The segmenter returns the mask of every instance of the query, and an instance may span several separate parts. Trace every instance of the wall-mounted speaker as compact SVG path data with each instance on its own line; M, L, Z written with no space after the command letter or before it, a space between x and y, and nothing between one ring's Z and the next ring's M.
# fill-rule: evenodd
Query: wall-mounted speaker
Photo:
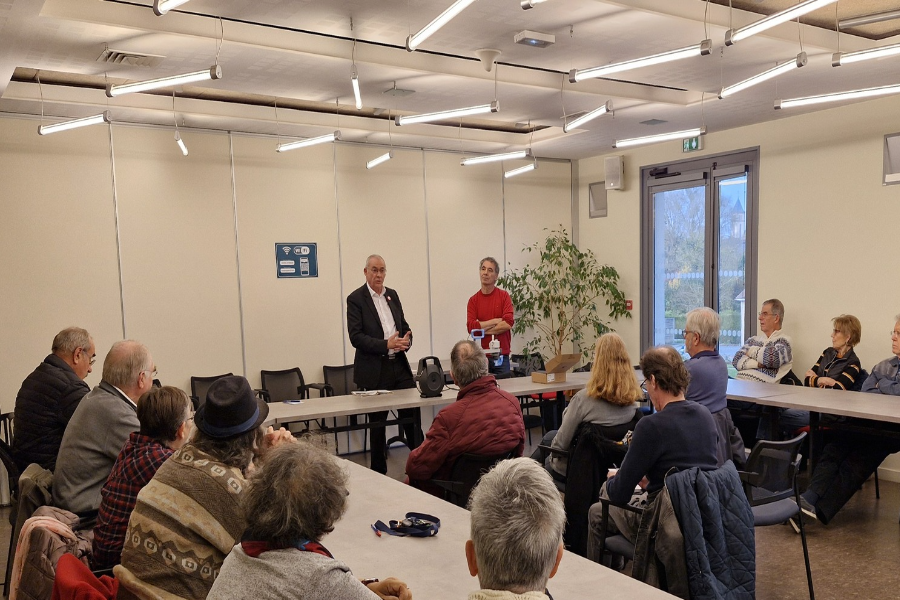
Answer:
M605 176L605 186L607 190L620 190L624 189L624 163L623 156L617 155L604 158Z

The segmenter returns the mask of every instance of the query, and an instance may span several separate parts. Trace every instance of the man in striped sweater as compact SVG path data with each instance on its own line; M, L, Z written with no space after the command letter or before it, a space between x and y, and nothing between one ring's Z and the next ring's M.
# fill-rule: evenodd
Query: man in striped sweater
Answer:
M738 371L736 377L740 379L770 383L778 383L792 368L792 350L790 338L781 331L784 315L784 306L779 299L771 299L764 302L758 316L761 334L749 338L733 358L733 365Z

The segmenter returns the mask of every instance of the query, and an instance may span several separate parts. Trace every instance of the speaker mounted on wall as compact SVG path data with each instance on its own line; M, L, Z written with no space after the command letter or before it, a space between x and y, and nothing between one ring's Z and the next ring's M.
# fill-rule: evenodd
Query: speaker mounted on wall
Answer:
M624 161L622 155L605 157L604 164L606 177L605 190L620 190L624 189Z

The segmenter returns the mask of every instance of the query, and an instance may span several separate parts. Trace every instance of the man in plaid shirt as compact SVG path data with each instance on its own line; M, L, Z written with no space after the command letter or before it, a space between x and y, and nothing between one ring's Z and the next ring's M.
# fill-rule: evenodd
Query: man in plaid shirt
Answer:
M157 470L187 439L192 427L192 405L186 394L178 388L167 386L160 388L153 388L142 396L137 405L137 416L140 423L140 431L131 433L129 439L119 454L111 472L101 491L101 502L94 534L92 558L93 570L109 568L119 563L130 515L135 505L138 493L153 477Z

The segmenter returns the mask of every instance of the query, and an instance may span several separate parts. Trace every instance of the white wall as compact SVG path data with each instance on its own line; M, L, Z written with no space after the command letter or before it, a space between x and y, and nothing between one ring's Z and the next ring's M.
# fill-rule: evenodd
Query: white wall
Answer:
M181 133L191 153L183 158L167 129L112 125L113 153L110 149L110 127L100 126L40 137L35 120L0 118L0 176L3 182L0 227L0 290L6 304L0 320L7 341L0 350L0 409L10 411L22 380L48 354L54 333L71 324L86 327L95 338L99 360L87 383L98 384L103 358L111 344L126 334L149 345L164 383L188 389L190 375L245 374L256 387L261 369L301 368L308 381L322 381L321 366L352 363L353 349L346 338L344 297L365 282L362 270L368 254L383 254L388 266L387 285L398 290L415 337L411 360L432 354L446 360L454 342L465 337L465 304L479 286L478 261L487 254L521 264L520 249L560 223L571 229L570 166L567 162L543 162L539 170L504 183L500 164L461 168L460 155L396 149L394 159L368 172L364 163L385 150L380 147L343 144L319 146L281 154L274 152L274 139L188 130ZM304 280L275 278L275 243L317 242L320 276ZM117 248L121 248L122 284L120 288ZM118 241L114 198L118 205Z
M883 135L900 131L900 100L887 98L707 135L703 154L715 154L758 146L760 150L759 207L758 299L777 297L786 304L785 331L793 338L795 372L802 375L830 344L831 318L844 312L856 315L863 324L863 337L856 351L867 370L891 354L888 334L900 309L900 278L894 276L892 264L896 251L899 186L882 186ZM626 190L609 192L609 217L589 220L587 184L604 179L602 156L579 161L580 242L617 267L623 276L623 288L635 301L633 321L616 324L635 359L640 349L638 318L640 307L640 167L692 157L698 154L683 155L677 141L614 153L625 156ZM900 460L893 456L885 463L886 475L900 480Z

